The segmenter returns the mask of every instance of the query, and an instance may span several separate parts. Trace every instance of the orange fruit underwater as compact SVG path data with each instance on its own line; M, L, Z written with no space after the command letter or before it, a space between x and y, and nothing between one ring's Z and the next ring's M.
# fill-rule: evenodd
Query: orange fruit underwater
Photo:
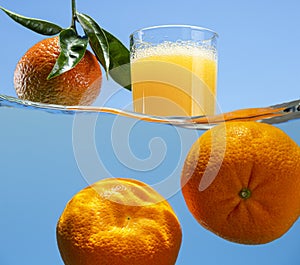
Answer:
M221 237L234 242L246 244L261 244L270 242L284 235L297 219L300 211L300 148L290 137L277 127L270 125L251 121L249 122L230 122L214 127L203 134L193 145L186 158L181 177L182 192L186 203L191 213L202 226Z
M99 181L77 193L67 204L57 224L57 242L63 260L66 265L142 265L174 265L181 245L182 235L180 224L169 203L151 187L141 182L135 180L118 178L110 178Z
M58 36L45 39L36 44L27 51L17 64L14 74L14 84L17 95L20 99L49 104L68 105L91 105L96 99L100 92L102 81L102 74L100 66L96 58L91 52L87 50L84 56L76 66L70 70L58 76L48 80L47 79L60 53L59 42Z

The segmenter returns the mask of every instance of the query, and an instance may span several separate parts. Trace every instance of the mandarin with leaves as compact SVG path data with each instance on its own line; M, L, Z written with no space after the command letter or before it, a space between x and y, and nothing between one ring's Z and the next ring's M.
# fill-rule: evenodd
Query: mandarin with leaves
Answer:
M56 24L45 20L23 16L8 10L0 6L0 10L4 12L17 23L39 34L50 36L59 35L58 37L52 37L44 40L38 43L28 50L18 63L14 75L14 83L17 96L21 99L50 104L69 105L89 105L93 103L98 96L102 82L102 74L99 62L105 71L107 77L111 77L124 88L131 90L130 80L129 51L117 38L107 31L100 27L96 21L88 15L77 11L76 7L75 0L71 0L72 16L71 24L68 28L63 28ZM78 23L83 30L84 36L79 35L76 26ZM91 46L93 53L87 50L88 43Z
M101 69L96 57L92 53L87 50L78 64L70 70L58 76L48 79L48 76L53 68L60 54L59 37L53 37L42 40L29 49L20 60L17 65L14 74L14 84L17 95L20 99L50 104L67 105L90 105L95 101L100 91L102 80L102 74Z

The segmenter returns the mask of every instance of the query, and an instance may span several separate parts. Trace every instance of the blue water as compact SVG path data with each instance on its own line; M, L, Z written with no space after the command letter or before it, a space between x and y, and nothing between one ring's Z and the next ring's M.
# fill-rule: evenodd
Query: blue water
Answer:
M57 248L55 235L56 223L66 204L75 193L98 179L109 177L127 177L139 179L152 185L169 200L180 220L183 231L183 241L176 265L223 264L237 265L244 264L300 265L300 220L283 237L268 244L260 246L246 246L228 242L207 231L198 224L187 210L179 188L180 171L186 154L192 144L203 132L174 126L147 122L105 113L95 113L67 114L47 112L43 110L9 107L0 107L1 128L0 133L0 166L1 172L0 211L0 265L7 265L46 265L63 264ZM276 124L292 137L300 145L300 118Z

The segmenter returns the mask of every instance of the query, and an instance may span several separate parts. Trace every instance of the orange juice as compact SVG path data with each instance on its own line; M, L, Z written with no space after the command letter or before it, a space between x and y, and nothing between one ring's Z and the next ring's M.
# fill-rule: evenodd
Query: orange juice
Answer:
M132 91L133 91L134 111L150 115L165 116L183 116L212 115L215 111L217 70L217 59L216 50L210 47L198 46L189 42L181 42L175 43L167 42L158 45L139 49L135 51L134 58L131 59Z

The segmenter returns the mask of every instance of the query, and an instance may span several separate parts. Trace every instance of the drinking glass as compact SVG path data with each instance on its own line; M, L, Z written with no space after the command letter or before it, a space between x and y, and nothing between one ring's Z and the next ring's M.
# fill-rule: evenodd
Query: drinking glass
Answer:
M133 106L135 112L158 116L187 116L212 115L215 113L217 82L217 64L218 60L217 51L217 41L218 35L212 30L200 27L187 25L162 25L137 30L130 35L130 51L132 84Z

